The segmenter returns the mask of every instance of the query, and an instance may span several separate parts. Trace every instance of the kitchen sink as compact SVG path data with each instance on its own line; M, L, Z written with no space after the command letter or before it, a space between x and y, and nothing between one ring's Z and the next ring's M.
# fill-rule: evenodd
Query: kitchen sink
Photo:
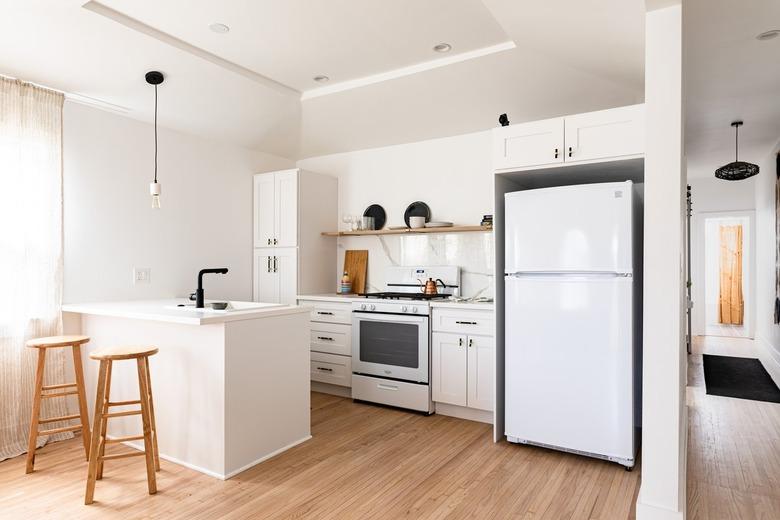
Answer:
M284 306L283 304L273 303L234 301L222 302L227 304L226 309L212 309L210 303L220 303L217 301L206 301L203 308L196 308L194 302L190 302L166 306L167 309L219 314L269 308L280 307Z

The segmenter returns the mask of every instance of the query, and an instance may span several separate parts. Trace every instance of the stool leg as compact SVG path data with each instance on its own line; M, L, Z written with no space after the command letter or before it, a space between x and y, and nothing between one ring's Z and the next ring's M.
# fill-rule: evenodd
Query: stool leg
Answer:
M160 471L159 456L157 432L156 428L154 404L153 403L153 396L149 363L149 358L145 356L144 360L147 383L149 412L151 425L155 467L155 471Z
M37 442L41 403L41 398L45 368L46 348L38 348L38 354L34 395L29 435L28 448L26 459L26 474L33 473L36 445Z
M143 358L137 358L137 364L140 396L143 426L144 448L146 461L147 481L149 494L155 494L157 490L156 487L156 480L151 433L151 425L148 402L148 398L149 392L147 384L148 378L146 371L146 365Z
M85 504L88 505L93 503L94 492L96 480L98 461L100 454L98 448L100 439L101 425L103 418L103 403L105 396L105 387L108 365L108 361L101 359L96 392L96 402L95 406L90 448L89 453L90 453L85 497Z
M105 395L102 408L103 415L101 423L101 430L99 448L99 454L97 474L96 476L97 480L101 480L103 476L104 463L103 458L105 452L108 418L105 414L109 412L110 391L111 387L113 365L111 360L108 360L105 388Z
M82 429L82 437L87 462L89 459L89 452L91 437L87 407L86 402L86 394L84 380L80 345L72 345L72 351L75 375L78 394L78 402L80 418Z

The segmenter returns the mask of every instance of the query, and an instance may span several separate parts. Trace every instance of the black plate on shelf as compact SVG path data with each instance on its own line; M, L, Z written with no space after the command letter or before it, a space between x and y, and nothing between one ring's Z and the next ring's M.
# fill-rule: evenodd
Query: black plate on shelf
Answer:
M410 227L410 222L409 217L414 216L420 216L424 217L427 224L431 219L431 211L428 205L421 201L417 201L410 204L405 211L404 216L404 220L407 227Z
M376 204L372 204L364 211L363 216L368 217L374 217L375 230L381 230L384 226L386 222L386 213L384 209L381 205Z

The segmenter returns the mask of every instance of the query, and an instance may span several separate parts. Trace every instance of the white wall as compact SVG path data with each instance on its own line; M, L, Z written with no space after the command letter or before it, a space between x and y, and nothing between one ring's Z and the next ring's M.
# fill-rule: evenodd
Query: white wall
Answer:
M647 0L645 90L647 119L645 170L644 288L642 481L636 508L637 519L684 519L686 503L685 482L686 478L687 409L685 405L686 360L684 338L683 216L686 173L683 166L682 43L682 6L680 0Z
M776 231L775 203L776 155L780 150L780 141L773 148L771 153L759 163L761 171L757 177L755 186L756 208L756 273L757 283L756 326L755 337L762 362L777 384L780 385L780 326L773 324L775 293Z
M715 178L714 176L705 178L693 178L688 181L692 191L693 213L747 210L755 209L755 178L739 181L728 181Z
M252 173L294 167L290 160L163 129L159 129L159 158L158 179L162 186L162 209L152 210L148 188L153 176L153 127L145 123L67 101L64 110L64 302L155 298L185 295L195 290L197 271L203 267L229 267L228 275L208 275L204 282L207 297L251 300L252 234ZM151 284L133 285L132 271L134 267L151 267Z

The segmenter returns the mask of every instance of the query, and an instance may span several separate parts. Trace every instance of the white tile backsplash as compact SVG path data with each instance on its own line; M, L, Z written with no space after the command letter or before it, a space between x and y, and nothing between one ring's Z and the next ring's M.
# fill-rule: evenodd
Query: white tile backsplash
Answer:
M492 232L468 232L464 233L447 233L342 237L338 239L339 269L343 267L344 251L350 249L369 250L367 279L369 291L385 291L384 271L387 266L414 266L453 265L461 267L461 295L467 297L484 296L493 297L495 279L493 270L494 262L494 246ZM334 288L337 284L338 277L334 281Z

